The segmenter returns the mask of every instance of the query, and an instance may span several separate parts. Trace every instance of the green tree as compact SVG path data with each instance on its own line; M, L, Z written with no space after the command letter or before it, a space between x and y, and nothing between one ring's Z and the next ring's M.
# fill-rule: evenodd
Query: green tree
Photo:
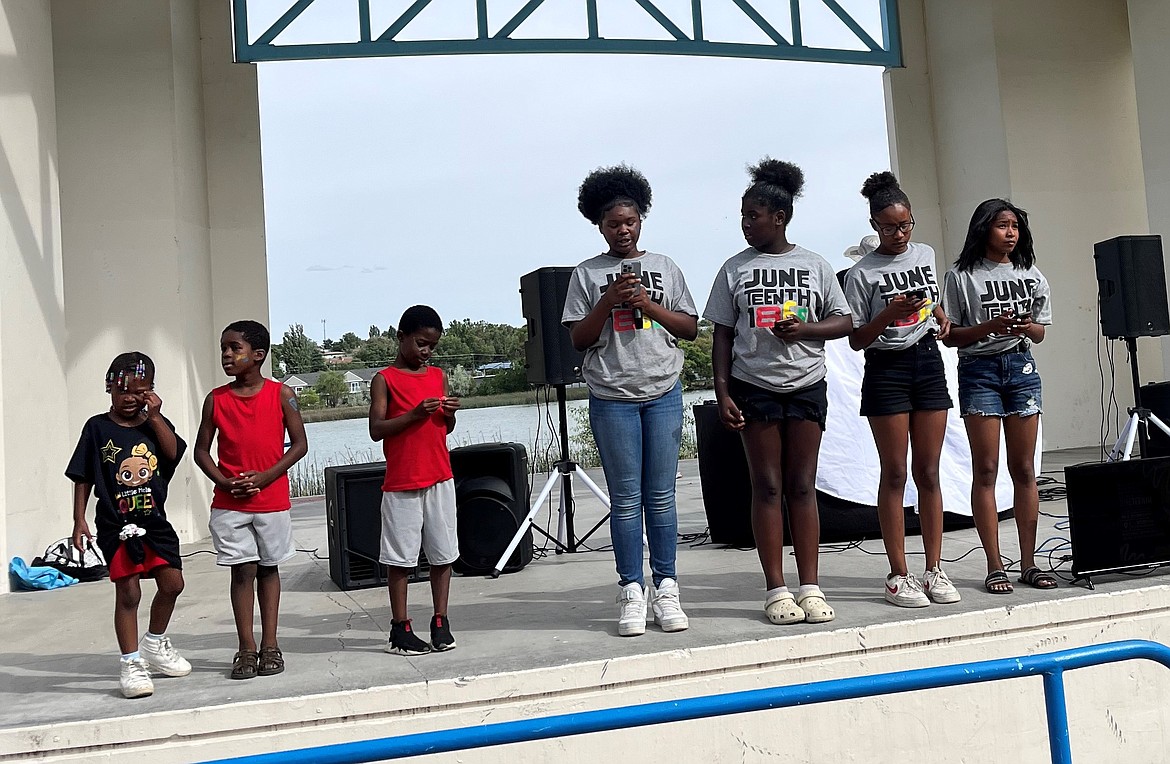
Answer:
M451 394L461 397L467 396L470 392L472 388L472 374L462 365L456 365L448 376L448 383Z
M295 374L319 371L323 371L326 367L322 353L314 341L307 337L301 324L294 324L284 333L282 342L272 349L280 348L275 354L282 363L286 374Z
M324 371L319 377L317 383L312 387L328 407L335 407L341 404L349 394L349 387L341 373L336 371Z
M367 340L361 348L355 352L354 359L365 367L382 367L390 365L393 361L397 353L397 341L382 337L376 337Z
M378 326L373 324L369 326L368 335L368 339L372 339L377 338L382 336L381 331Z
M318 408L321 404L321 399L317 392L312 388L306 388L297 396L300 406L304 409L309 409Z
M475 389L475 395L488 395L512 392L521 392L529 389L526 370L523 366L514 364L512 369L507 370L483 380Z
M699 333L694 341L680 340L679 346L684 352L684 362L681 376L685 389L708 389L712 383L713 375L712 357L713 325L709 321L701 320L699 324Z
M335 348L347 353L352 353L361 347L362 341L354 332L345 332L335 344Z

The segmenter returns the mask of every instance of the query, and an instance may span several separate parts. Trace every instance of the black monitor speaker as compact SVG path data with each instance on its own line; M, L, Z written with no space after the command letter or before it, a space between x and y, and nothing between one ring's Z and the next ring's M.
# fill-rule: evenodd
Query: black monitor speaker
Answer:
M1140 395L1141 405L1149 410L1166 424L1170 425L1170 381L1144 384L1140 389ZM1150 457L1159 457L1170 456L1170 438L1157 427L1151 424L1148 428L1148 441L1145 456Z
M1089 580L1091 575L1155 567L1170 563L1170 456L1106 463L1075 465L1065 468L1068 515L1073 558L1072 569L1075 578Z
M528 461L525 447L518 443L486 443L460 447L451 450L451 462L455 480L460 558L455 564L455 571L467 575L485 575L491 573L529 511ZM520 570L531 561L533 553L533 537L530 526L502 570L506 573Z
M1159 336L1170 334L1170 312L1168 306L1161 237L1154 235L1120 236L1095 244L1094 249L1102 335L1108 338L1130 338Z
M755 545L751 519L751 503L752 493L746 456L739 433L728 430L720 422L717 403L710 401L693 406L696 433L701 489L710 540L714 543L738 547L750 547ZM880 538L881 534L876 507L840 498L818 490L816 494L822 543ZM970 516L944 511L944 530L949 531L973 527L974 523ZM921 533L919 519L913 507L904 507L905 530L908 535ZM784 514L785 544L790 543L787 510ZM1001 520L1010 518L1014 515L1010 509L997 513Z
M521 276L520 284L522 313L526 321L528 335L524 344L528 383L544 385L567 385L582 381L580 370L584 354L574 348L568 330L561 322L569 281L574 269L570 267L545 267Z
M381 532L381 513L382 485L385 473L385 462L325 467L324 473L330 579L343 591L387 585L384 566L379 563ZM424 554L420 551L419 564L410 577L411 582L427 578L429 567Z

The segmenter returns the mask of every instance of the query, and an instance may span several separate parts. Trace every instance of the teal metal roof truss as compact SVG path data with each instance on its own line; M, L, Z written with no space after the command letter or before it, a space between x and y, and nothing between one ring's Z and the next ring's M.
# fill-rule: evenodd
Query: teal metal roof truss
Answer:
M547 30L547 24L532 24L533 16L547 0L528 0L516 9L517 2L475 0L472 20L472 2L444 5L442 18L455 23L459 30L475 30L474 36L447 31L435 33L437 15L432 14L422 40L411 26L434 0L415 0L403 10L386 13L391 4L370 0L325 0L313 9L315 0L264 0L264 14L258 13L262 0L233 0L235 55L237 62L373 57L502 53L602 53L710 56L804 61L898 67L902 66L896 0L852 0L853 14L837 0L689 0L689 14L679 13L686 0L669 0L676 19L664 12L668 0L622 0L624 13L637 6L651 21L655 34L650 40L600 35L600 29L608 20L603 14L618 7L618 0L549 0L548 6L584 3L583 25L570 36L545 36L531 29ZM719 39L704 30L704 12L743 14L749 33L740 40ZM829 44L817 45L806 17L815 11L819 20L816 32L833 26ZM880 40L874 38L856 19L860 2L874 28L880 21ZM327 24L313 22L314 10L334 13ZM273 19L272 7L285 10ZM489 5L498 10L489 16Z

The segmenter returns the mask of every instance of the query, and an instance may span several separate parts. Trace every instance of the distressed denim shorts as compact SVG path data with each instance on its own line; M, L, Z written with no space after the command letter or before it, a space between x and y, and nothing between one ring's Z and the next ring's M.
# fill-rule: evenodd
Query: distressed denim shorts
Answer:
M1042 412L1041 379L1034 359L1030 351L1016 352L1012 351L990 356L962 356L958 362L958 372L960 412L962 416L977 415L1004 417L1013 415L1028 416Z

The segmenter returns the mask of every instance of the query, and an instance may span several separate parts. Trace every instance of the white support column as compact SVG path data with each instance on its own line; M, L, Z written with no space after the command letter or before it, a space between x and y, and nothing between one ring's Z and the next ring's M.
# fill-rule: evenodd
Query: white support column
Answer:
M57 0L52 7L57 76L68 362L70 428L76 431L88 416L109 406L100 381L112 356L137 348L152 356L158 368L157 384L167 415L190 446L194 444L202 400L211 388L226 381L218 365L218 337L226 316L268 319L255 70L231 65L228 4L146 0ZM211 487L188 456L173 480L166 510L184 542L205 537Z
M65 324L57 169L58 165L50 13L46 5L18 0L0 0L0 279L0 541L0 558L6 572L8 560L17 555L28 561L42 553L48 543L71 533L71 487L62 474L76 437L67 415ZM0 577L0 593L10 588L7 574Z
M1031 0L1028 4L1005 0L901 0L907 72L891 72L887 79L889 117L898 165L915 189L929 189L933 162L946 260L952 262L961 246L972 210L983 199L1006 196L1029 212L1036 237L1038 264L1052 283L1055 323L1036 353L1045 386L1045 447L1088 445L1097 439L1101 395L1096 371L1099 336L1092 243L1119 235L1146 232L1146 201L1128 18L1124 0ZM1153 102L1164 105L1149 118L1158 136L1146 150L1148 164L1170 170L1170 133L1157 118L1170 123L1170 97L1160 92ZM1163 367L1159 343L1142 341L1143 379ZM1123 403L1130 397L1129 378L1122 364L1116 392ZM1150 31L1149 58L1158 58L1158 32ZM1154 7L1165 17L1158 0L1130 4ZM1161 74L1153 82L1167 82Z
M1143 173L1147 208L1149 232L1163 236L1164 260L1170 263L1170 60L1165 51L1170 35L1170 4L1162 0L1128 0L1129 28L1132 50L1138 121L1141 139ZM1170 336L1161 340L1163 364L1161 377L1155 381L1170 380Z
M231 19L227 4L219 0L200 0L204 116L208 204L211 231L212 291L212 322L216 332L213 344L217 347L219 330L235 319L253 319L269 325L269 308L257 72L255 65L234 64ZM279 341L281 328L269 326Z

